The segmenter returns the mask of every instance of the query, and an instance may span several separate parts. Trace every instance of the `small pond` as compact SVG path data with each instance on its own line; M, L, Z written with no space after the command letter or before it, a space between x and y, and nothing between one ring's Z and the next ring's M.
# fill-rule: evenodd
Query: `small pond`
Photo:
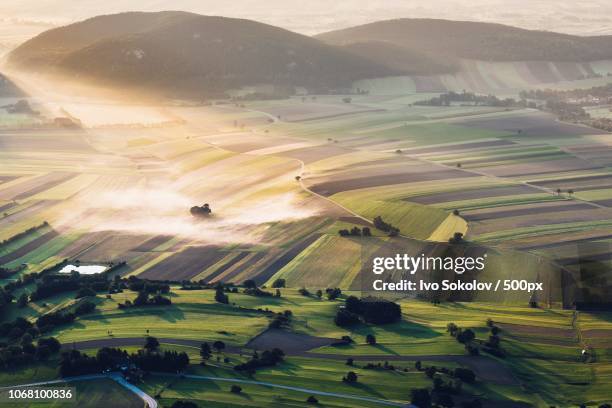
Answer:
M98 274L104 272L109 268L107 266L97 265L80 265L78 266L70 264L63 267L58 273L63 273L67 274L76 271L82 274L87 275Z

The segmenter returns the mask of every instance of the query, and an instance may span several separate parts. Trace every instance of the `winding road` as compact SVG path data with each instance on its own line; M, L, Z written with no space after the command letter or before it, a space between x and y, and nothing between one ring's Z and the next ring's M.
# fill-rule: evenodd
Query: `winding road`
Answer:
M0 387L0 390L29 387L38 387L47 385L51 385L69 382L94 380L103 379L111 379L135 394L141 399L142 399L148 408L158 408L158 404L156 400L134 385L125 380L122 376L116 373L112 373L107 375L108 374L87 375L70 377L54 380L24 384Z

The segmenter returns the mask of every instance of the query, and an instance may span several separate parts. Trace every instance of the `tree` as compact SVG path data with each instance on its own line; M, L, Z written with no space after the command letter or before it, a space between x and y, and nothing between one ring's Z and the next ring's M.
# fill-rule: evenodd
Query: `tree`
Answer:
M367 334L369 335L366 335L366 342L370 345L376 345L377 343L375 335L371 334Z
M450 335L454 337L459 329L457 325L455 323L451 322L447 324L447 331Z
M570 197L574 194L574 190L572 189L568 189L568 191L567 191Z
M411 389L411 403L416 406L420 408L431 408L431 397L428 388L421 388L419 389Z
M449 238L449 243L454 244L458 244L463 242L463 233L459 232L455 232L453 236L454 237Z
M299 176L295 176L295 180L299 182L301 180L301 176L297 175Z
M368 237L372 236L371 231L369 227L363 227L362 230L362 234L364 237Z
M353 358L348 358L346 362L346 365L351 366L353 366L354 362Z
M318 404L318 399L312 395L308 397L306 401L309 404Z
M215 301L219 303L228 304L229 302L229 298L225 293L223 287L224 286L220 284L216 286L215 291Z
M148 297L149 297L148 293L144 290L143 290L139 292L137 297L136 298L133 302L134 305L136 306L140 306L147 305L148 301Z
M218 340L213 343L212 347L218 352L223 351L221 350L225 349L225 343L222 341L221 341Z
M287 280L280 278L274 281L272 285L272 288L284 288Z
M201 344L200 351L200 355L203 361L208 360L211 356L211 349L208 343L206 342L205 342Z
M415 369L419 371L421 371L422 367L422 362L419 360L418 359L415 363Z
M460 331L457 335L457 341L464 344L469 343L474 340L475 336L475 333L470 329L466 329L468 330Z
M560 188L557 188L556 191L557 195L560 195L562 191Z
M352 371L349 371L346 376L342 378L343 382L349 383L350 384L355 383L358 381L358 377L356 373Z
M322 289L321 291L320 289L316 291L316 294L317 298L321 299L322 297L322 293L323 295Z
M239 386L234 384L234 385L231 386L230 391L235 394L240 394L242 390L243 389Z
M453 215L457 216L461 215L460 214L459 210L455 209L454 211L453 209Z
M354 325L360 323L360 319L357 314L353 313L346 309L339 309L336 314L334 321L337 326L344 327Z
M143 347L149 352L153 352L157 350L159 348L160 344L157 338L151 336L147 336Z

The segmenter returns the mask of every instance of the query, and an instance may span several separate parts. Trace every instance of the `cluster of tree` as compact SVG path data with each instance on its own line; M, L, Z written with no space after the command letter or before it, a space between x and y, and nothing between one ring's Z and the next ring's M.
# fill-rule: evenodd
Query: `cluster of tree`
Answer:
M246 372L250 374L254 374L258 368L267 367L272 367L284 361L284 352L277 348L272 349L264 351L260 356L256 351L251 359L244 363L236 365L234 368L237 371L242 371Z
M387 232L389 236L394 237L394 236L398 236L400 232L400 229L384 221L381 216L378 216L373 219L373 223L376 228L382 231Z
M421 389L413 395L412 403L417 406L422 407L430 407L432 403L442 407L453 407L454 403L452 395L461 393L463 383L473 384L476 380L476 376L472 370L458 367L454 369L449 369L445 367L439 367L433 366L423 367L421 361L418 361L414 364L416 369L425 373L425 375L433 381L433 386L431 392L427 389ZM467 402L468 405L462 404L468 407L472 407L471 402Z
M208 203L205 204L201 206L194 206L190 208L190 212L192 216L199 218L205 218L210 216L212 212Z
M454 323L447 323L447 332L453 337L455 337L458 342L464 344L468 344L475 339L475 334L473 330L469 329L463 329L458 326Z
M152 281L145 280L139 279L134 276L130 276L127 281L127 289L138 292L145 292L151 294L155 293L164 294L168 294L170 291L170 287L168 283Z
M272 319L269 324L270 329L271 328L283 328L288 327L291 323L291 319L293 315L291 311L290 310L286 310L283 312L274 314Z
M488 340L483 343L482 346L483 351L498 357L504 358L506 355L505 350L501 346L501 339L499 335L501 330L494 323L491 319L487 319L487 325L490 330L490 334Z
M583 107L606 105L612 103L612 83L607 85L594 87L587 89L559 90L545 89L522 91L520 94L521 98L543 101L546 103L538 105L539 108L551 112L557 116L560 120L582 124L609 132L612 132L612 119L605 117L592 117Z
M12 268L0 267L0 279L6 279L25 269L27 265L23 264L19 266L14 268Z
M605 85L593 87L585 89L559 90L560 89L538 89L521 91L519 95L521 99L529 100L552 101L572 101L575 103L580 103L584 106L590 106L602 104L608 104L612 102L612 82Z
M6 345L0 346L0 368L5 369L12 369L38 361L45 361L53 354L59 352L61 345L59 341L52 337L38 339L36 346L33 342L33 336L24 333L19 344Z
M349 230L347 229L342 229L338 231L339 235L343 237L352 236L361 236L368 237L372 235L369 227L364 227L360 229L360 228L355 226Z
M142 370L148 371L177 372L184 370L189 365L189 357L185 352L167 351L161 352L145 350L139 350L135 353L129 354L124 350L106 347L99 350L95 356L90 356L75 350L63 353L60 363L60 374L64 377L97 373L107 370L114 370L123 366L128 366L132 365Z
M401 320L401 309L400 305L387 300L368 297L369 298L360 299L354 296L349 296L346 301L345 307L339 309L335 317L335 323L339 326L350 326L362 322L373 324L386 324L395 322Z
M338 298L341 294L342 293L341 289L337 288L326 288L325 291L328 300L334 300ZM317 291L317 297L320 298L322 294L320 296L319 293L321 291Z
M525 101L517 101L511 98L500 99L493 95L480 95L470 92L464 91L460 93L452 91L440 95L427 100L423 100L415 102L415 105L428 106L449 106L455 103L483 106L504 107L525 107L526 105Z
M275 295L274 294L268 291L263 290L257 287L253 287L255 288L245 288L243 292L245 294L258 297L272 297Z
M119 309L123 309L131 307L150 306L170 306L172 303L171 299L162 295L158 293L153 295L144 290L139 292L137 297L133 301L127 300L123 303L119 303L118 306Z
M101 291L108 291L111 286L106 274L82 275L76 272L67 275L51 274L44 271L37 276L42 278L37 282L36 287L30 295L30 300L35 301L47 298L55 295L61 293L84 290L81 294L91 295ZM123 263L113 264L112 268L116 268L125 265L124 261ZM52 267L55 269L62 264Z
M49 225L47 221L44 221L44 222L40 224L23 231L8 238L2 241L0 241L0 246L2 246L15 242L40 229L48 226Z
M75 307L74 311L67 310L68 308L45 314L37 318L36 323L37 328L43 333L51 331L57 326L71 323L75 320L77 316L93 312L97 306L91 302L82 302Z

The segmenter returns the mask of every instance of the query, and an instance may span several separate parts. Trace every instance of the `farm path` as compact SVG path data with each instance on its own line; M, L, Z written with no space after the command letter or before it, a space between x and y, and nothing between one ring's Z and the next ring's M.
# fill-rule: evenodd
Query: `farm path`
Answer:
M157 408L158 406L157 401L139 388L125 380L124 378L117 374L113 373L108 375L104 374L88 375L69 377L53 380L24 384L0 387L0 390L12 389L12 388L35 387L64 383L67 382L84 381L100 379L111 379L135 394L144 401L148 408Z

